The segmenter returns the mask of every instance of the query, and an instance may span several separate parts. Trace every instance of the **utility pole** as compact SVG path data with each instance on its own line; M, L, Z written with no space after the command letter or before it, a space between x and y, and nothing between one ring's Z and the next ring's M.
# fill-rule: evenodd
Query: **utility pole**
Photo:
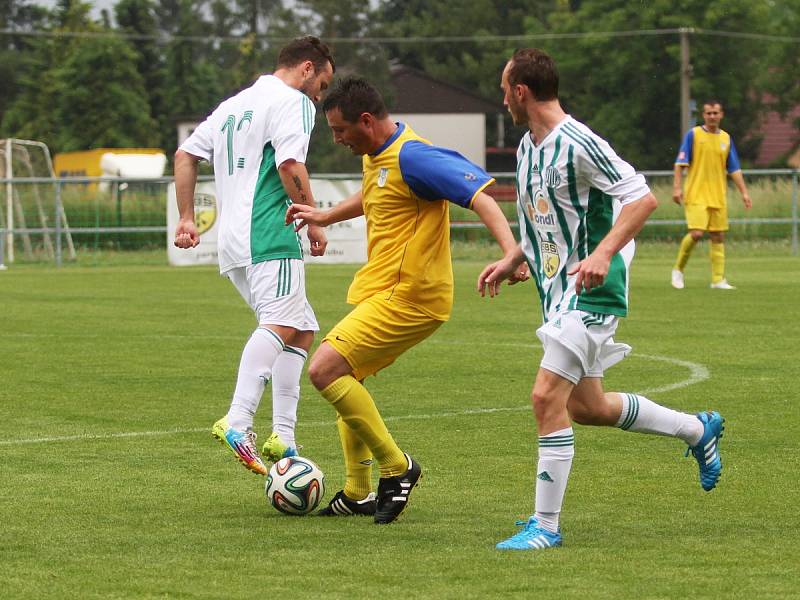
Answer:
M680 88L681 124L680 130L682 139L690 127L689 119L690 109L689 105L690 99L690 84L691 70L689 40L689 34L693 32L693 28L679 28L681 56Z

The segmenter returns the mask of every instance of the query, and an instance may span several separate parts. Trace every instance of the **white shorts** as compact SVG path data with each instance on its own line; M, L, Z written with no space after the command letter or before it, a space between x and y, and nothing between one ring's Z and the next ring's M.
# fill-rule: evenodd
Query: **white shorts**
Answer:
M631 347L623 343L615 343L613 339L619 320L617 316L573 310L563 313L540 327L537 331L537 335L542 342L544 349L544 355L540 364L542 368L557 374L576 384L584 377L603 377L604 371L620 361L631 351Z
M280 325L294 328L300 331L318 331L319 327L313 310L306 298L305 289L304 261L300 259L290 259L286 258L266 261L243 267L235 268L225 273L257 316L259 325Z

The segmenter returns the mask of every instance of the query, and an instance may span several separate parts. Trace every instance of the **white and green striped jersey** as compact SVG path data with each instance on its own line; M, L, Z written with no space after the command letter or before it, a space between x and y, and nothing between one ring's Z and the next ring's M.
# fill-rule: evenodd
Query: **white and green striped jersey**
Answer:
M610 145L583 124L568 115L536 146L529 134L524 135L517 152L517 205L522 245L542 306L543 317L546 322L562 312L575 309L596 313L623 316L627 315L629 266L634 254L633 240L612 258L607 278L602 286L579 295L575 294L575 275L567 275L574 265L588 256L610 230L622 205L641 199L650 191L643 176L636 173L632 166L618 157Z
M315 119L315 107L307 96L270 74L259 78L253 85L221 103L181 146L182 150L213 163L219 215L218 248L220 271L224 273L230 269L269 260L284 258L303 258L300 241L292 226L284 224L286 208L290 202L279 177L277 167L289 158L305 164L310 137Z

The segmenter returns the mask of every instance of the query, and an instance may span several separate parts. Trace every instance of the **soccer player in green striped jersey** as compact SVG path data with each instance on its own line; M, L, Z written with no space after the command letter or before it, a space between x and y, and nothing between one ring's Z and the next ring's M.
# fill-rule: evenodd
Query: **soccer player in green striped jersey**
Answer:
M478 277L478 292L495 296L503 279L514 280L514 272L524 262L528 262L544 324L537 330L544 352L531 395L538 432L538 465L535 486L535 511L518 533L496 545L499 549L526 550L560 546L562 542L559 519L574 452L572 421L585 425L609 426L631 431L670 436L686 441L699 465L701 486L708 492L716 485L721 469L718 446L723 420L716 411L690 415L663 407L640 395L603 391L603 372L624 358L632 348L613 339L619 319L627 315L629 271L634 251L633 239L657 204L643 177L617 155L606 141L563 111L558 98L558 72L550 56L536 48L517 50L503 71L501 82L505 103L516 125L528 125L517 153L517 204L521 242L517 252L487 266Z
M315 113L314 102L318 102L332 79L335 66L329 48L314 36L295 39L280 50L275 73L259 77L251 86L222 102L177 150L175 157L175 181L180 220L175 233L175 246L182 248L196 247L200 240L194 213L194 194L199 160L213 162L220 219L217 240L220 273L229 278L256 315L258 324L242 352L237 381L228 413L212 425L212 433L247 469L264 476L269 471L256 446L253 422L266 382L272 383L273 430L262 452L271 461L296 454L295 429L300 377L318 325L313 310L306 299L303 255L298 234L283 222L288 204L315 205L305 164ZM327 243L323 229L313 226L307 232L312 256L324 254Z

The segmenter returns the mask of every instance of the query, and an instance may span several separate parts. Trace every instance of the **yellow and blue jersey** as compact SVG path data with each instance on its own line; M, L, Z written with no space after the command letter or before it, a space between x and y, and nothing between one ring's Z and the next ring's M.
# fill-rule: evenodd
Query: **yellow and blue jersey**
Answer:
M363 156L362 200L367 229L368 261L357 273L348 293L348 303L358 304L377 294L409 303L436 320L448 320L451 311L453 295L453 280L450 247L448 201L469 208L477 194L494 181L484 170L454 151L432 145L403 123L398 123L398 129L375 153Z
M727 174L740 170L739 159L732 138L727 132L720 130L716 133L709 132L702 126L696 126L687 133L680 148L675 164L689 167L689 174L687 179L684 200L685 205L702 205L712 208L723 208L726 204Z

